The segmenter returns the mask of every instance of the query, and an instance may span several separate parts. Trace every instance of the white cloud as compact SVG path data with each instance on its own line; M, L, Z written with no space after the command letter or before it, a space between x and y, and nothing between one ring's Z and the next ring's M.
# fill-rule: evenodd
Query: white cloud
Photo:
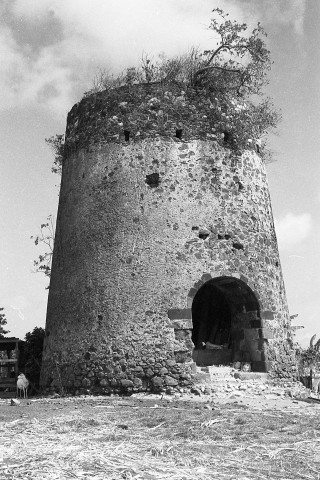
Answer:
M99 0L13 0L5 3L5 8L11 21L0 28L0 55L1 67L0 90L0 104L2 108L29 103L39 103L58 112L65 112L78 99L82 92L89 89L98 67L114 70L120 70L139 61L143 52L154 56L164 51L169 55L183 52L195 45L201 48L209 48L215 44L214 34L206 28L210 22L213 6L211 0L203 0L199 3L192 0ZM260 19L294 26L297 32L302 30L305 0L284 0L280 2L265 0L258 6L251 0L244 0L240 3L234 0L221 0L218 5L230 14L230 18L249 22L252 26ZM41 32L45 30L48 34L47 43L41 44L42 35L34 36L28 43L28 37L35 31ZM61 27L59 34L55 33L58 23ZM35 38L40 40L35 48Z
M278 242L279 248L283 250L287 250L292 247L296 246L302 242L307 238L311 231L312 227L312 222L311 215L307 213L298 215L291 213L287 213L283 218L279 220L275 219L275 226Z
M248 17L252 16L259 17L259 21L261 21L262 25L271 24L281 29L285 25L294 29L295 33L299 35L303 34L304 19L306 10L307 0L258 0L241 0L241 9L245 18L245 21L248 22ZM219 2L219 5L226 3L234 6L239 5L239 0L228 0L224 2Z
M297 34L301 35L303 32L304 19L306 7L306 0L283 0L279 1L269 0L265 3L266 6L265 11L271 22L274 18L276 22L280 24L292 26Z

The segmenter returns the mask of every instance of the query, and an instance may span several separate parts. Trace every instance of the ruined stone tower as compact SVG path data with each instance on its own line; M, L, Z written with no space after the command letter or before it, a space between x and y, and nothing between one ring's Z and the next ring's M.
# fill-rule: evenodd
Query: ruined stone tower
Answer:
M191 385L194 364L229 364L233 362L249 362L253 371L287 370L293 367L290 358L290 324L264 163L254 149L240 153L230 147L226 133L222 134L191 111L181 119L183 92L175 97L164 92L168 105L180 102L179 119L161 110L161 101L149 85L134 86L142 100L139 109L132 106L129 116L125 111L130 103L130 89L119 89L116 99L105 92L89 96L73 107L68 117L65 152L48 307L41 384L46 387L62 385L71 391L130 391Z

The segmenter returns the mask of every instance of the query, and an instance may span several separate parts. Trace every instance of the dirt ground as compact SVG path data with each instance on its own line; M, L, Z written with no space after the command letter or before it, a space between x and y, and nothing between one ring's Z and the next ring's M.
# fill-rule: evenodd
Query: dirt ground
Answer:
M240 396L233 393L207 396L186 395L176 396L137 394L130 397L92 397L37 398L21 401L20 405L10 405L10 399L0 401L0 479L71 479L78 478L92 480L144 479L149 480L161 479L180 480L217 478L241 480L252 479L320 479L320 402L315 399L296 399L267 395L254 397L245 393Z

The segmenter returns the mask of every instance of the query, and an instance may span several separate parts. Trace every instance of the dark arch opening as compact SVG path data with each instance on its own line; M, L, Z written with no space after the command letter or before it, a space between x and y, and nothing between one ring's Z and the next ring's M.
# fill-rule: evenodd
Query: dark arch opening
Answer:
M199 364L226 364L234 362L252 362L256 357L253 351L261 347L249 339L257 337L260 326L260 312L259 303L254 293L246 283L236 278L224 276L209 280L200 288L194 298L192 306L192 319L193 325L192 340L195 346L194 359ZM251 329L255 329L256 335L252 335Z

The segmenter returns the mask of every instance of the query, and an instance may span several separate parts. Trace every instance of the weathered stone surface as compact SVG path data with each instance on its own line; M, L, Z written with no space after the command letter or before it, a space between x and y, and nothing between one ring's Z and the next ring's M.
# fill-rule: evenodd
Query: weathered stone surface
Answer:
M74 107L68 118L67 134L91 138L85 149L69 150L64 163L49 298L41 382L43 386L62 385L71 390L109 387L117 392L125 380L140 388L153 388L166 370L165 377L182 384L185 380L182 374L189 375L193 345L189 335L181 332L192 327L192 306L199 289L209 280L223 276L236 278L255 292L261 315L256 312L246 312L246 318L234 329L240 361L251 361L250 352L264 351L264 359L254 361L256 369L276 368L280 352L284 353L281 364L291 357L290 348L286 351L289 317L281 271L264 164L257 154L249 151L239 156L211 141L200 140L189 131L188 142L162 136L127 142L123 137L114 142L104 140L107 133L99 130L103 123L97 123L101 108L92 98ZM257 328L269 328L261 336L270 343L252 344ZM158 185L147 183L146 178L157 179ZM57 377L57 365L55 359L59 359L60 378ZM241 244L244 248L234 248L233 244ZM100 373L105 372L107 385Z
M124 388L132 388L134 385L135 384L131 381L126 379L122 379L120 382L121 386Z
M142 380L139 378L133 378L133 383L134 387L139 389L142 388Z
M196 387L192 387L190 390L190 392L196 395L201 396L201 392L202 393L200 389Z
M252 328L250 329L244 329L244 337L245 339L250 341L252 340L256 340L260 338L258 329Z
M178 381L174 378L170 376L165 376L164 379L166 385L169 386L174 386L178 385Z
M88 378L84 378L82 381L81 385L83 385L81 386L87 388L91 386L91 383L89 379Z
M267 328L262 328L260 334L261 338L269 339L273 339L273 337L274 337L272 332L271 329Z
M164 379L160 377L155 377L151 379L152 383L155 388L162 387L164 384Z
M168 310L168 317L172 320L187 319L191 319L191 311L188 307L187 309L172 309Z
M192 320L190 319L186 319L184 320L176 320L171 323L171 325L175 330L182 329L192 329Z

